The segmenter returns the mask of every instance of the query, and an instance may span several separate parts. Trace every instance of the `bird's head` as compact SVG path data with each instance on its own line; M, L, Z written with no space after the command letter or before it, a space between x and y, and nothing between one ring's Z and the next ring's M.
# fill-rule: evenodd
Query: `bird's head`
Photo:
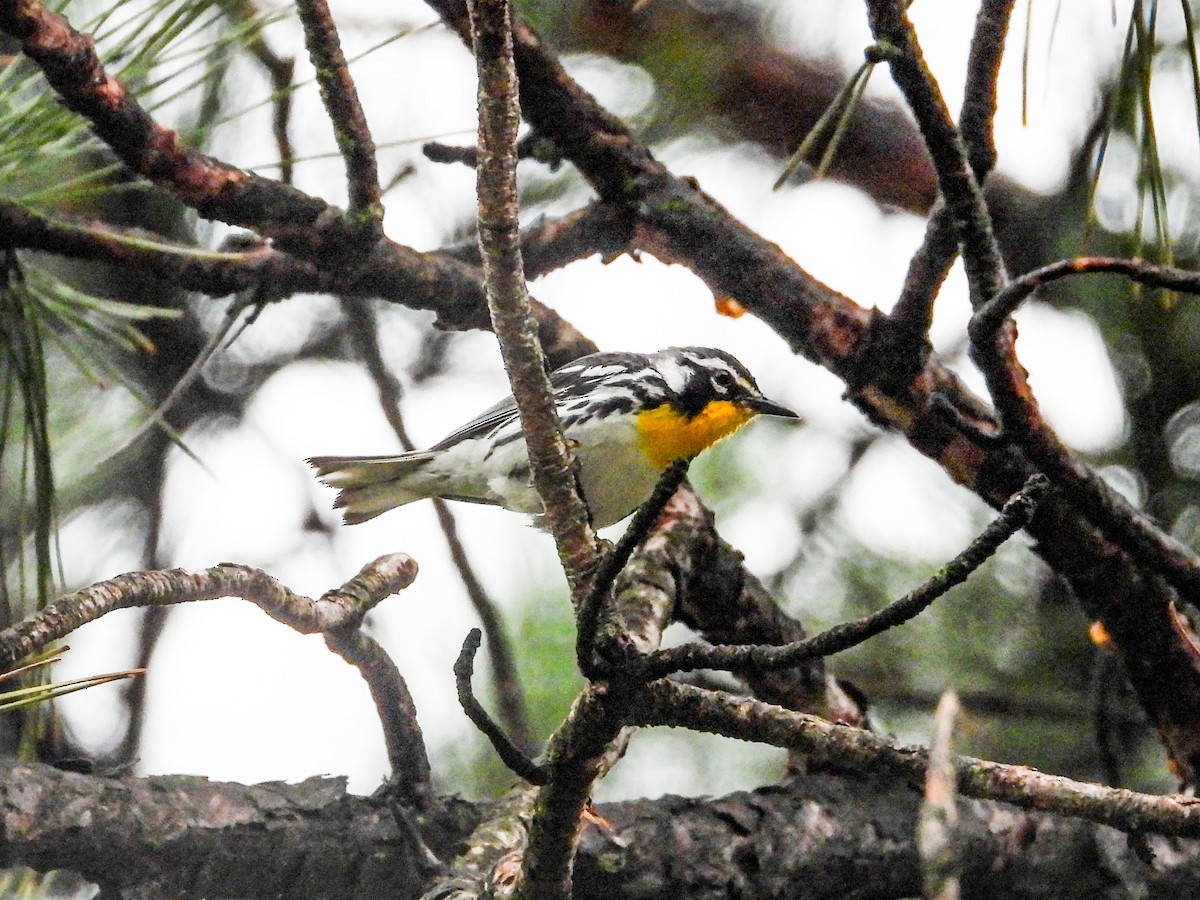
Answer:
M654 367L663 378L671 392L670 402L677 412L690 416L700 415L711 402L726 402L753 415L760 414L791 418L800 418L794 411L764 396L749 371L732 355L722 350L702 347L667 348L654 356Z
M651 356L651 364L666 385L666 403L638 414L638 427L648 453L657 465L664 466L677 459L693 457L712 444L732 433L755 416L761 414L799 419L795 412L765 397L746 368L730 354L713 348L685 347L665 350Z

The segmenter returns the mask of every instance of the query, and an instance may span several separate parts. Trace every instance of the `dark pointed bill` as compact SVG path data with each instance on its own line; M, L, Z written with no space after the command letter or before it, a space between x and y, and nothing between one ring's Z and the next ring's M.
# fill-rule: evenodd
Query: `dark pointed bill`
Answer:
M799 414L782 405L764 397L757 397L747 400L745 405L752 409L759 414L790 418L799 419Z

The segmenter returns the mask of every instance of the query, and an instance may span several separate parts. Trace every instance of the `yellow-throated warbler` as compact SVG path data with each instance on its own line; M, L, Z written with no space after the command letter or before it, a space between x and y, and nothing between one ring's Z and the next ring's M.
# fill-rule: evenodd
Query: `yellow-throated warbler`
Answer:
M747 369L731 355L715 348L670 348L650 355L609 351L582 357L552 372L551 382L563 430L579 462L581 487L596 528L618 522L648 498L665 468L674 461L692 457L760 414L796 418L796 413L764 397ZM542 506L534 488L517 408L512 396L493 406L426 451L375 457L321 456L308 460L325 483L341 489L334 506L343 509L346 524L364 522L392 508L420 499L435 497L498 505L514 511L536 515Z

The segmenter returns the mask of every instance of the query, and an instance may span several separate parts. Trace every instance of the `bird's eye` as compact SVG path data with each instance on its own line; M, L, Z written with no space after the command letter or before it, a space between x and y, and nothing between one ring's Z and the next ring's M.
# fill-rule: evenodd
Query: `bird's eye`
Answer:
M730 372L718 370L712 374L712 383L719 393L730 393L735 386L735 380Z

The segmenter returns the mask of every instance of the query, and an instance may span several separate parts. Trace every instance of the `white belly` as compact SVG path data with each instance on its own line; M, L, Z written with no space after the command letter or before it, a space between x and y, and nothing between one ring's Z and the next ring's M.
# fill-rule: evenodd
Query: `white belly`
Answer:
M627 427L616 427L612 422L600 429L593 423L573 427L569 438L578 445L573 449L580 464L582 488L596 528L601 528L619 521L649 497L661 474L640 452L637 433L631 422ZM487 455L488 440L469 440L452 447L430 464L422 474L428 493L497 504L514 511L535 515L541 512L541 503L532 485L524 440L510 441Z
M571 437L580 444L575 452L581 463L581 483L596 528L602 528L621 520L649 497L661 476L661 471L652 465L640 451L637 433L631 422L629 427L597 429L585 426L573 430Z

